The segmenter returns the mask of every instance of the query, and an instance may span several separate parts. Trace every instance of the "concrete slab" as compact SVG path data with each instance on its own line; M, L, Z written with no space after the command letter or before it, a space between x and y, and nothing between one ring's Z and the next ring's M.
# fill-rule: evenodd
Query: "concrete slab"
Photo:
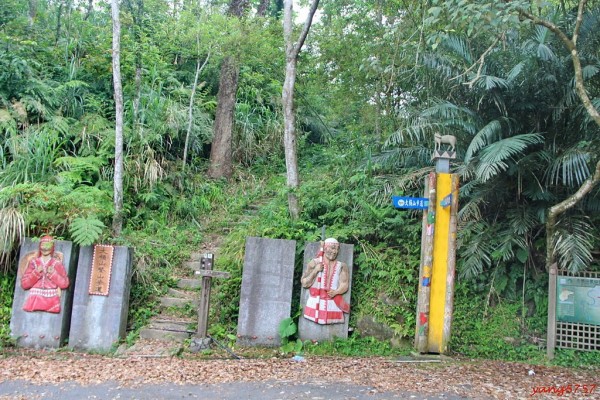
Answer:
M237 333L238 333L238 344L246 346L279 346L281 342L278 332L279 325L282 320L290 317L296 241L290 240L248 237L246 243Z
M101 351L108 351L120 340L125 338L128 313L132 270L132 250L122 246L113 246L112 270L110 274L110 283L107 289L108 295L91 294L92 267L94 250L94 246L86 246L80 250L71 327L69 338L69 347L79 349Z

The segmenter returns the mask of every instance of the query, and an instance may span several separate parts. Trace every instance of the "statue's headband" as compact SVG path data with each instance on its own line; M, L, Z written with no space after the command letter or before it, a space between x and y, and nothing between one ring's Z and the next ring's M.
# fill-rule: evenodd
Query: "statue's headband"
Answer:
M51 236L46 235L46 236L41 237L40 240L41 243L50 242L54 242L54 238Z
M325 240L325 246L335 245L339 245L339 242L334 238L329 238Z

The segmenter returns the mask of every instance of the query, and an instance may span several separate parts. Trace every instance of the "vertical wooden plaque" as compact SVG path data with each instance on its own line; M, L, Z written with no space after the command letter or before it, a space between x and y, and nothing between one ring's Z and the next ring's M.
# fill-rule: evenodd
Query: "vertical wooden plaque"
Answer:
M91 273L89 287L89 295L97 295L108 296L110 287L110 281L112 269L113 256L114 252L114 247L109 245L94 245Z

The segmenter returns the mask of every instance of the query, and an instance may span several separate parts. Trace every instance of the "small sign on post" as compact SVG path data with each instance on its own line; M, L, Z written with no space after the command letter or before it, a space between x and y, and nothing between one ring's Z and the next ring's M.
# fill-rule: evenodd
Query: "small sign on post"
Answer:
M441 207L445 208L451 205L452 201L452 193L450 193L441 200L440 203Z
M210 253L207 253L202 255L200 262L200 269L194 273L202 276L201 295L198 310L198 324L195 342L194 345L200 349L205 348L210 344L210 340L207 340L207 333L211 285L212 278L227 278L231 276L228 272L218 271L213 271L214 255Z
M427 198L421 198L398 196L393 196L392 198L393 204L395 208L414 209L428 209L429 199Z

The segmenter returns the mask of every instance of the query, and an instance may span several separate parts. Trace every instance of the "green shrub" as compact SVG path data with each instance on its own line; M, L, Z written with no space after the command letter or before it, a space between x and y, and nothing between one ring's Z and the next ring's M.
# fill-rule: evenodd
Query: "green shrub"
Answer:
M367 356L395 356L409 353L411 349L405 348L395 348L387 341L381 341L371 337L361 337L357 334L354 334L347 339L336 338L332 341L328 341L313 343L307 341L304 348L307 354L316 355L339 355L360 357Z
M456 287L450 347L452 351L468 357L472 357L518 361L533 361L541 362L546 354L538 345L530 343L524 339L523 330L522 307L520 303L504 301L492 306L486 306L486 297L471 290L467 284L461 283Z
M600 364L600 351L579 351L567 349L555 349L555 357L551 363L555 365L570 367L590 367L597 368Z
M9 345L12 343L10 335L10 321L12 313L12 308L13 296L15 285L15 275L11 274L0 274L0 349Z

